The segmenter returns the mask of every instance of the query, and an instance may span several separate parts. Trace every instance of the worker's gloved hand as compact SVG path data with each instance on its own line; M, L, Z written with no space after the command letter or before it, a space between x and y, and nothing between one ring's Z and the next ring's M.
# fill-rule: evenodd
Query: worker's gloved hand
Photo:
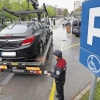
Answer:
M48 73L47 76L50 76L52 74Z
M53 73L50 71L48 71L48 73Z
M52 71L48 71L48 72L47 76L51 76L51 75L53 72Z

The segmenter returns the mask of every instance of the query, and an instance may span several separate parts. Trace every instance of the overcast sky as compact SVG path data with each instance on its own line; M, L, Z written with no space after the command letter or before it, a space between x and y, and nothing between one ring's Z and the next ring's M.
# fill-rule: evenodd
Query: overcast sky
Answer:
M69 12L73 11L74 7L74 1L78 1L76 0L38 0L40 6L41 5L44 3L47 4L54 6L57 5L57 7L62 8L66 8L70 11ZM79 0L80 2L84 0Z

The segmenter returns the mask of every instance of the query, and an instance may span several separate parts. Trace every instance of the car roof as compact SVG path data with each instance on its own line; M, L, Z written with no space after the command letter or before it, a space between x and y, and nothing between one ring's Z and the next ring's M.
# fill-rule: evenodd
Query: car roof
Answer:
M34 21L21 21L23 22L19 22L16 24L21 24L26 25L31 24L36 22Z
M21 21L13 23L9 25L8 24L8 28L10 26L22 25L20 26L24 25L28 27L34 24L36 21Z
M81 19L74 19L73 22L76 21L81 21Z

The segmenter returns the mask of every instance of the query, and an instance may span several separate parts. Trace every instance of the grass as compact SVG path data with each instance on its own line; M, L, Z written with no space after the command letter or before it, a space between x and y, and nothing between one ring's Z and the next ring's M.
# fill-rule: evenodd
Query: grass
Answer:
M97 82L96 86L96 90L94 96L94 100L100 100L100 81L98 82ZM89 100L89 95L90 91L91 90L87 91L88 92L84 95L83 96L80 100Z

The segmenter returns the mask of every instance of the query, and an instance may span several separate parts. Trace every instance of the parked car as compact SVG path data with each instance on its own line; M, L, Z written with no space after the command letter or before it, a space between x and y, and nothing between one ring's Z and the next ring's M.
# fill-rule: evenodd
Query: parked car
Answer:
M2 57L4 59L16 59L29 58L34 56L40 53L41 54L43 54L43 52L47 43L48 39L48 35L50 35L48 27L44 27L42 24L37 21L23 21L25 22L20 22L13 24L12 24L8 26L2 30L0 32L0 57Z
M81 24L81 20L77 19L75 19L74 21L73 19L72 28L72 34L75 34L76 36L80 36L80 30Z

